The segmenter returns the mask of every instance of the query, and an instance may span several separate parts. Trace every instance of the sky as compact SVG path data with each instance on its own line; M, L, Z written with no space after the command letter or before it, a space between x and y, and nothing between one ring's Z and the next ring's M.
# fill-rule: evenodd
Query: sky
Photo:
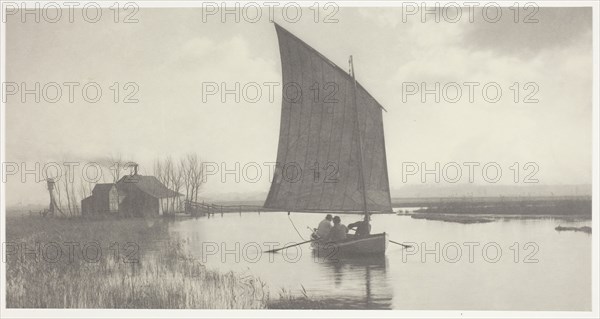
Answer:
M170 156L176 159L188 153L197 153L204 161L218 163L222 170L257 162L264 176L258 180L243 175L238 183L230 175L225 182L211 176L204 188L204 194L267 193L269 164L276 159L281 103L280 87L270 100L265 82L281 83L280 57L274 25L264 16L256 23L204 15L200 8L141 9L136 13L137 23L114 23L111 10L105 10L97 24L84 21L77 10L73 24L63 17L58 23L22 23L17 15L8 18L6 33L6 82L46 85L50 83L77 82L73 103L68 103L68 86L61 85L63 95L57 103L36 102L30 94L23 103L18 95L7 97L5 125L6 162L24 163L73 162L105 162L114 155L140 163L142 173L151 174L153 160ZM465 177L468 169L463 162L498 163L503 173L498 185L521 185L528 172L541 185L592 184L592 16L590 8L541 8L534 16L538 23L524 23L526 12L521 9L518 23L513 22L513 12L505 8L499 22L487 22L478 9L470 22L465 8L458 22L422 20L418 14L404 17L402 8L341 8L334 16L336 23L323 23L324 16L332 11L321 10L317 24L312 10L306 8L300 21L293 23L276 9L274 20L346 70L349 55L353 55L357 79L386 109L384 121L390 188L397 191L408 185L423 185L420 175L402 176L407 163L426 163L426 168L458 162ZM45 186L28 177L23 183L18 175L8 177L6 204L46 203ZM202 96L207 85L224 83L230 90L236 84L259 83L263 96L256 102L228 95L224 101L217 95ZM405 95L409 83L425 83L428 89L458 82L463 97L453 104L454 87L437 103L432 95ZM103 93L98 103L84 101L80 88L88 82L97 82ZM503 91L497 103L486 102L480 88L494 81ZM123 103L124 97L136 87L138 103ZM477 168L474 173L474 185L489 185ZM466 82L479 83L470 102ZM119 103L115 103L111 84L119 82ZM446 187L450 182L435 183L430 175L425 184ZM516 183L512 165L519 162L520 174ZM518 104L514 102L514 82L519 82ZM531 92L538 103L522 103ZM457 184L469 183L464 176ZM136 83L125 89L125 83Z

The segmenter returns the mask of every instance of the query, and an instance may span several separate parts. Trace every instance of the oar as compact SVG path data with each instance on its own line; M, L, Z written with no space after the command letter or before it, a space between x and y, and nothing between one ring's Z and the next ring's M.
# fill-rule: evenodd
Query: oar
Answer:
M402 246L406 248L412 247L413 246L404 244L391 240L389 240L389 242Z
M319 239L314 239L306 241L291 245L283 247L278 249L274 249L266 251L264 252L269 253L273 253L289 248L297 246L311 242L318 240Z

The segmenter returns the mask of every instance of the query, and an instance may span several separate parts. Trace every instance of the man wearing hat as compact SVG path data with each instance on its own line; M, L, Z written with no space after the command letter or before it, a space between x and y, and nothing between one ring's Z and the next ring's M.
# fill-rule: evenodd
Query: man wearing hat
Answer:
M332 225L332 220L333 218L331 214L327 214L325 218L325 219L320 222L316 231L316 235L320 238L327 238L329 235L330 231L333 226Z

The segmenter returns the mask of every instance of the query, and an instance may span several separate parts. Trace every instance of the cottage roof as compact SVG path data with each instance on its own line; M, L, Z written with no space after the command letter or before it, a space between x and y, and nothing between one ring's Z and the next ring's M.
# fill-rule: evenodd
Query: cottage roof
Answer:
M92 192L95 195L104 196L109 193L112 188L116 186L114 183L102 183L100 184L96 184Z
M182 196L178 193L168 188L163 184L154 176L132 175L126 175L117 182L117 186L120 191L130 187L135 187L147 194L155 198L162 198Z

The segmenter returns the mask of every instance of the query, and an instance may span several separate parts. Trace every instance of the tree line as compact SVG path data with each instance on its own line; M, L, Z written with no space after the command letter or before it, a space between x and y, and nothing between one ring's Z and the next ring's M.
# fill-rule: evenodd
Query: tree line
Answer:
M155 177L164 185L168 188L178 193L182 193L185 197L185 202L192 201L197 202L200 190L203 184L203 165L197 154L193 153L189 153L175 161L171 156L155 160L153 169ZM166 198L163 204L163 211L168 211L172 212L185 210L179 197L172 198Z
M54 213L65 217L81 216L81 200L90 196L96 184L101 183L117 183L124 175L133 174L134 161L126 160L121 155L115 155L98 162L101 172L101 179L93 183L81 173L76 173L71 169L65 167L52 176L47 176L55 181L54 192L58 212ZM170 156L155 159L152 166L151 175L155 176L160 182L168 188L183 195L183 201L180 197L166 198L162 201L162 208L164 212L173 212L185 210L184 201L191 201L198 202L199 196L204 183L204 164L197 153L189 153L179 158L174 158ZM142 171L147 171L142 167Z

